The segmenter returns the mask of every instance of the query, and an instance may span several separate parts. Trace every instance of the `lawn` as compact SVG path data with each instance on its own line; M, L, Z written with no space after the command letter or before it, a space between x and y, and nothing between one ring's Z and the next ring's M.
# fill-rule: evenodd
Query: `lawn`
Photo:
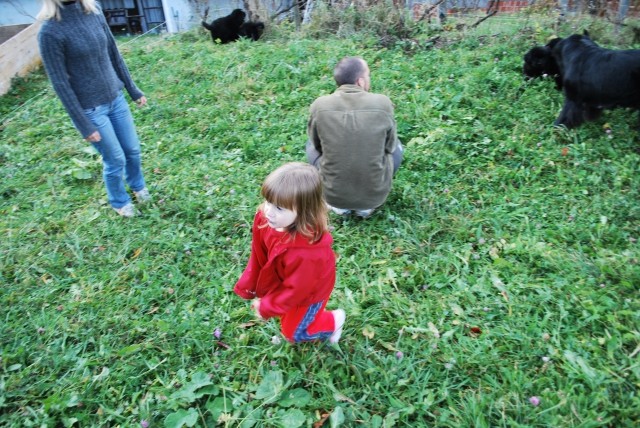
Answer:
M0 426L167 426L180 426L547 427L631 427L640 424L640 262L640 145L636 112L621 110L609 111L599 120L570 131L551 127L563 101L552 80L524 81L521 72L523 53L554 33L530 17L517 26L485 23L475 29L425 28L406 40L383 40L366 32L318 37L281 27L260 41L215 46L203 31L120 41L121 51L150 105L133 111L143 145L143 166L155 201L134 219L122 219L107 205L99 158L78 135L41 71L19 81L12 92L0 99L0 229ZM331 218L339 279L329 308L344 307L348 321L338 347L320 344L291 345L280 339L277 321L255 321L247 304L230 291L249 258L251 224L264 177L283 162L303 161L308 107L316 97L333 92L332 68L345 55L362 55L371 65L372 91L387 94L395 103L399 135L407 150L387 203L369 220ZM633 47L623 36L615 38L594 22L557 29L562 36L587 27L604 46Z

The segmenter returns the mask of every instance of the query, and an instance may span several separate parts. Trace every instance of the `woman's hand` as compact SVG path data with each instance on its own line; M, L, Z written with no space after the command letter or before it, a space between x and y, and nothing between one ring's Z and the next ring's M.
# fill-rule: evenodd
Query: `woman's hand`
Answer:
M89 142L97 143L101 141L101 136L99 132L100 131L95 131L84 139Z
M143 96L134 102L136 103L138 107L141 107L147 104L147 100L145 96Z

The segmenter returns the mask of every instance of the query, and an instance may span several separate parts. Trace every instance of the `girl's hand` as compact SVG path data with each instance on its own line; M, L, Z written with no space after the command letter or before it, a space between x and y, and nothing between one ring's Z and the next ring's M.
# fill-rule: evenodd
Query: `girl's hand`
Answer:
M255 313L257 317L258 318L262 320L263 318L260 314L260 310L259 312L260 306L260 300L261 299L257 298L253 300L251 304L251 309L254 310Z

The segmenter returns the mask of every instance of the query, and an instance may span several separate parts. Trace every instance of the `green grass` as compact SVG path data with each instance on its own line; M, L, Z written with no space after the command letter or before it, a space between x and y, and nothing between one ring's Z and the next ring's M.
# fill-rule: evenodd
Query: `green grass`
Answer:
M121 219L106 203L99 158L82 141L40 72L28 78L0 102L4 120L0 132L0 224L2 228L0 279L0 426L138 426L142 420L160 426L308 426L325 419L324 426L555 427L631 427L639 424L640 276L640 144L635 113L619 109L574 131L554 130L551 125L563 101L550 80L525 82L520 73L524 51L552 35L530 20L525 27L502 32L443 32L436 46L423 43L433 32L384 48L368 34L346 39L297 37L284 29L261 42L215 46L203 32L139 39L120 45L133 75L149 99L149 106L134 112L143 145L145 174L156 201L133 220ZM368 59L372 72L372 90L391 96L406 155L387 203L368 221L332 217L339 278L330 306L347 310L347 323L340 345L272 343L279 334L277 322L256 323L246 303L230 291L249 258L250 223L259 202L259 187L266 174L285 162L303 160L308 105L318 96L335 90L330 74L339 57L355 54ZM532 396L541 397L539 407L529 403Z

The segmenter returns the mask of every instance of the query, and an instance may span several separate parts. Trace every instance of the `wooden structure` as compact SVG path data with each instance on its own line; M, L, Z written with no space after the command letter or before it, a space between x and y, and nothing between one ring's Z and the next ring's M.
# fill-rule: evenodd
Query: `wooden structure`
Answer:
M11 86L11 80L17 76L24 76L41 65L41 59L38 46L37 38L37 34L42 23L37 20L34 24L30 25L0 45L0 63L2 66L0 69L0 95L7 93Z

